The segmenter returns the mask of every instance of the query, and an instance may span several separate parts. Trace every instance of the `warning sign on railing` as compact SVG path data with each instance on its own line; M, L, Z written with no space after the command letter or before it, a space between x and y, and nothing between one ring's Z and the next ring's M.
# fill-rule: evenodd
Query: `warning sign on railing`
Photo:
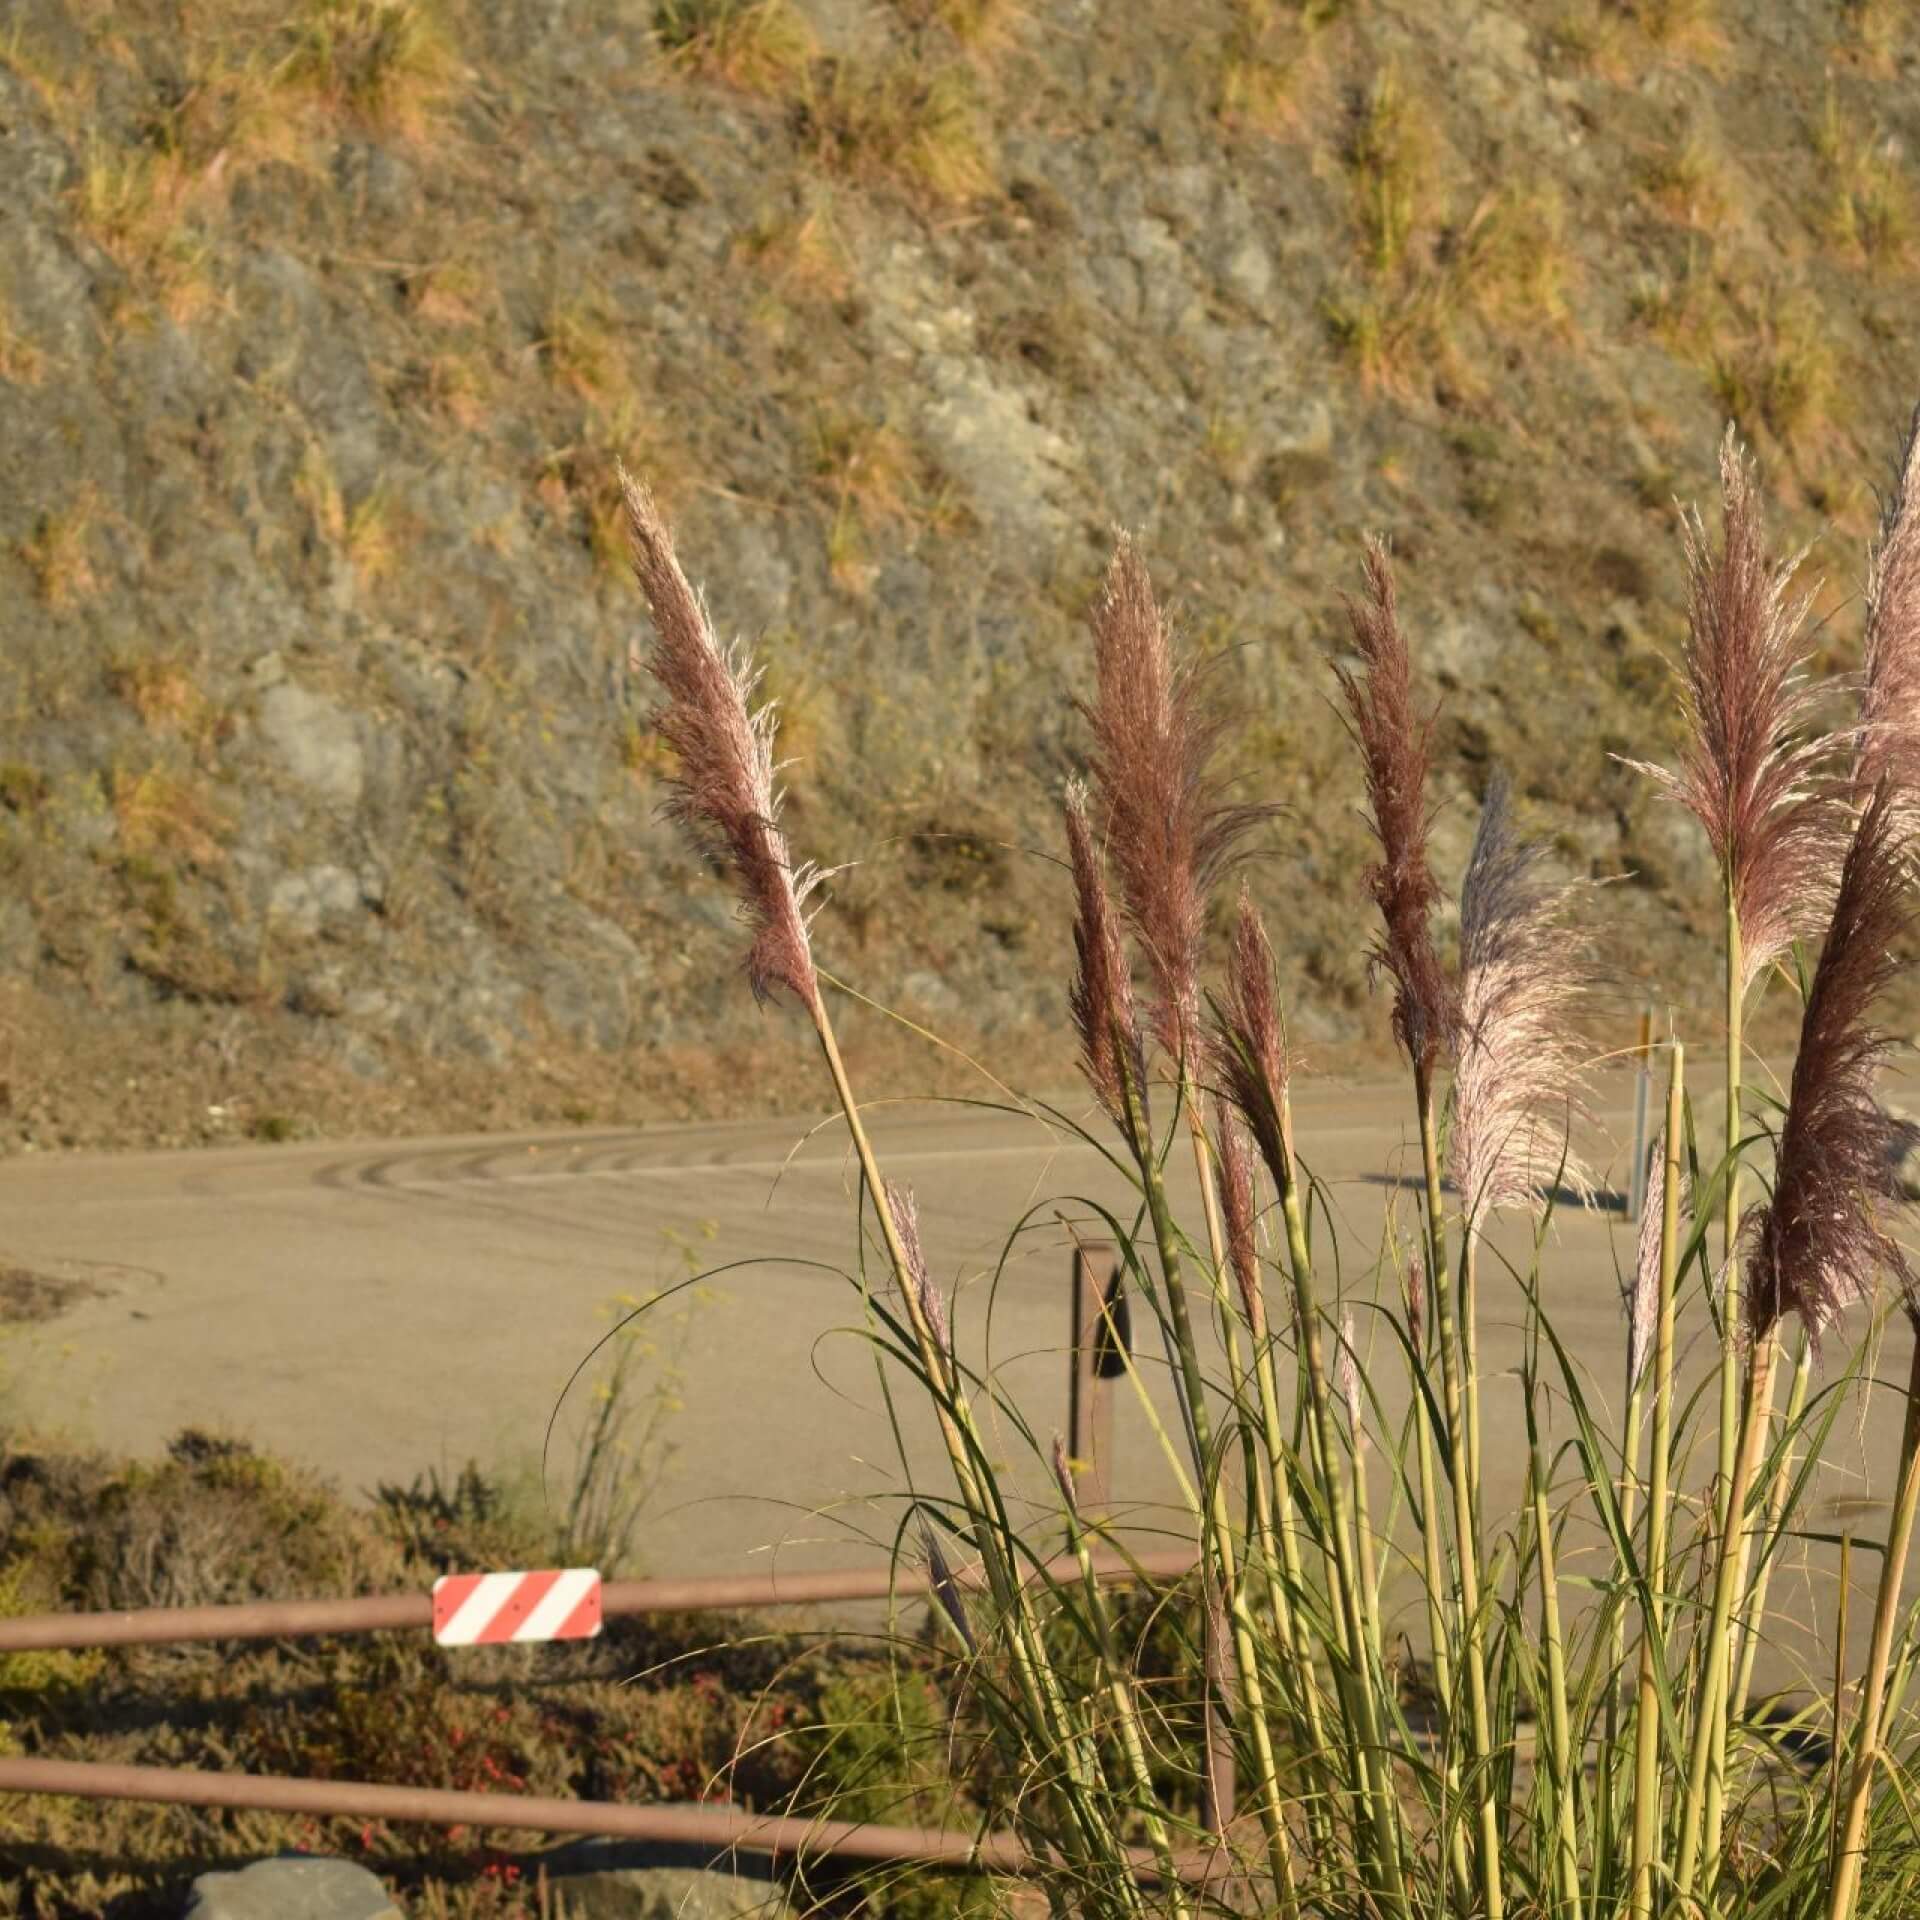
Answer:
M522 1643L594 1637L602 1631L602 1581L593 1568L444 1575L432 1587L435 1641L444 1646Z

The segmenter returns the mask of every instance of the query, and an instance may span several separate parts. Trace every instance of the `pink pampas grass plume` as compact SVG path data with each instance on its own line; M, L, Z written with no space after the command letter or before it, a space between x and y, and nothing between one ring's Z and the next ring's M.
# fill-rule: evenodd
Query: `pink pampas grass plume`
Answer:
M1415 717L1408 646L1398 621L1394 581L1384 543L1370 537L1364 551L1367 601L1344 601L1365 673L1358 675L1339 663L1334 666L1364 763L1371 825L1381 856L1366 878L1384 924L1370 955L1370 972L1390 974L1395 984L1393 1031L1420 1074L1429 1075L1451 1032L1451 996L1431 938L1430 915L1440 892L1428 865L1429 810L1426 795L1433 719Z
M1404 1268L1403 1295L1409 1343L1416 1361L1425 1360L1428 1294L1424 1259L1419 1255L1409 1256Z
M1879 533L1871 553L1864 595L1866 614L1860 729L1854 767L1855 785L1863 802L1883 776L1891 778L1904 832L1912 833L1920 813L1920 496L1920 408L1916 408L1898 461L1894 489L1883 504Z
M1168 628L1154 597L1147 568L1131 538L1122 533L1091 616L1097 686L1095 700L1079 705L1093 733L1092 776L1101 804L1107 850L1131 926L1141 946L1156 991L1149 1018L1154 1033L1174 1060L1191 1065L1198 1039L1199 969L1208 892L1248 828L1272 808L1228 804L1223 783L1209 765L1224 723L1216 704L1205 699L1199 663L1175 661Z
M1354 1317L1350 1308L1343 1307L1341 1312L1339 1345L1335 1358L1335 1383L1349 1414L1351 1429L1357 1438L1362 1432L1362 1400L1357 1355Z
M1518 839L1512 826L1506 781L1497 775L1488 792L1462 890L1461 957L1449 1165L1472 1231L1480 1233L1495 1209L1530 1205L1542 1185L1559 1176L1584 1195L1592 1191L1588 1172L1565 1148L1569 1122L1581 1111L1582 1059L1572 1024L1585 984L1584 970L1573 952L1564 914L1572 888L1551 886L1539 876L1540 849Z
M944 1297L932 1282L921 1239L915 1198L910 1188L888 1180L884 1187L885 1199L906 1259L907 1270L917 1303L939 1351L950 1362L952 1358L952 1336Z
M1079 1522L1079 1510L1071 1460L1063 1437L1056 1431L1052 1437L1051 1460L1056 1481L1060 1489L1069 1519L1077 1526Z
M1749 985L1799 938L1817 933L1832 895L1829 883L1844 826L1831 802L1826 773L1832 742L1804 734L1815 698L1805 674L1808 651L1803 634L1808 598L1787 602L1786 589L1807 550L1776 566L1769 560L1756 488L1730 426L1721 446L1724 536L1719 553L1711 552L1697 511L1682 516L1689 579L1689 632L1682 663L1682 696L1691 739L1679 773L1632 761L1696 815L1730 884L1743 946L1743 984Z
M1064 807L1077 908L1074 930L1077 968L1069 1003L1079 1036L1082 1069L1096 1098L1126 1137L1134 1135L1128 1101L1129 1090L1144 1116L1147 1096L1144 1059L1127 957L1088 817L1086 787L1077 781L1068 785Z
M1876 1102L1873 1085L1892 1038L1870 1020L1873 1004L1901 968L1892 947L1911 927L1910 877L1897 834L1892 789L1883 779L1858 824L1845 858L1833 915L1807 1000L1770 1201L1749 1211L1745 1225L1749 1256L1746 1289L1748 1331L1755 1340L1765 1337L1787 1312L1797 1313L1816 1341L1846 1307L1870 1296L1879 1273L1893 1274L1913 1303L1913 1277L1905 1255L1881 1224L1898 1125Z
M1228 961L1226 998L1213 1004L1215 1062L1230 1099L1243 1118L1283 1199L1293 1184L1293 1150L1288 1089L1296 1061L1280 1014L1275 987L1275 966L1270 942L1248 891L1243 884Z
M1252 1169L1245 1140L1231 1110L1223 1100L1216 1103L1216 1178L1228 1261L1250 1330L1257 1340L1264 1338L1266 1322L1255 1233L1255 1207Z
M740 884L742 913L753 932L747 967L754 994L763 1000L782 985L810 1006L818 994L804 902L827 875L810 864L795 868L778 821L780 798L776 785L774 704L751 707L760 678L743 643L723 650L713 632L703 600L689 584L675 557L672 538L650 491L622 469L620 474L632 560L655 628L655 642L643 661L667 698L654 717L657 730L678 757L678 771L670 814L690 830L705 852L731 865Z

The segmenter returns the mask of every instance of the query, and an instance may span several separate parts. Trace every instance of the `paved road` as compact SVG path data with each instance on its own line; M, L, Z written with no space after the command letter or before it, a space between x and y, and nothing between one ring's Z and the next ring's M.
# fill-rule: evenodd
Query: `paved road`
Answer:
M872 1563L894 1529L906 1483L859 1325L858 1295L841 1273L854 1259L851 1168L839 1127L771 1123L591 1133L19 1160L0 1166L0 1262L90 1281L99 1291L0 1354L17 1396L37 1418L116 1448L151 1451L185 1423L221 1423L332 1472L350 1490L467 1460L529 1463L570 1373L605 1327L603 1303L683 1277L686 1247L706 1266L757 1259L714 1280L686 1326L684 1407L669 1427L678 1451L648 1519L643 1558L663 1573ZM883 1167L916 1188L932 1266L955 1293L962 1350L1001 1382L1043 1440L1064 1420L1069 1220L1090 1222L1087 1197L1119 1203L1124 1189L1096 1151L1027 1118L903 1104L872 1115ZM1367 1300L1384 1209L1413 1210L1401 1183L1418 1172L1404 1085L1315 1082L1298 1097L1299 1142L1340 1212L1347 1292ZM1614 1275L1630 1244L1618 1208L1562 1211L1544 1285L1550 1311L1601 1403L1617 1409L1625 1340ZM1483 1283L1489 1512L1519 1499L1524 1450L1516 1385L1515 1288L1493 1271ZM1823 1525L1874 1530L1898 1435L1895 1396L1879 1394L1862 1433L1847 1422L1818 1489ZM1138 1407L1118 1403L1117 1496L1141 1527L1170 1524L1169 1488ZM927 1411L909 1403L901 1415L913 1469L942 1488ZM1616 1141L1631 1139L1631 1080L1606 1085L1599 1116ZM1047 1483L1010 1424L998 1441L1037 1498ZM1789 1613L1814 1611L1803 1580L1777 1588ZM577 1421L564 1417L555 1468L563 1469ZM1029 1224L990 1278L1023 1211ZM567 1406L584 1414L591 1373ZM1598 1144L1617 1174L1627 1153Z

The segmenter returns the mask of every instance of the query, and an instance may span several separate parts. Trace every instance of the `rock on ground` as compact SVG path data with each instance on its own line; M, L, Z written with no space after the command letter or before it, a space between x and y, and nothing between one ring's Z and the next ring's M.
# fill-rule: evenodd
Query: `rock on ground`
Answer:
M749 1855L733 1857L703 1849L632 1841L588 1840L562 1848L540 1859L559 1907L572 1920L747 1920L792 1920L793 1911L778 1884L755 1874L766 1871L764 1858Z
M195 1880L184 1920L404 1920L382 1882L365 1868L341 1859L298 1856L257 1861L241 1870L206 1873Z

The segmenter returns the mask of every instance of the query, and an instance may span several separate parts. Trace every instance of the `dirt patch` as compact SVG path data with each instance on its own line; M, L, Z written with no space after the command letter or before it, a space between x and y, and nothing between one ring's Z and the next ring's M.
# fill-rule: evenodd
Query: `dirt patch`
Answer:
M29 1324L49 1321L86 1299L100 1296L101 1289L85 1281L49 1276L18 1265L0 1266L0 1324Z

